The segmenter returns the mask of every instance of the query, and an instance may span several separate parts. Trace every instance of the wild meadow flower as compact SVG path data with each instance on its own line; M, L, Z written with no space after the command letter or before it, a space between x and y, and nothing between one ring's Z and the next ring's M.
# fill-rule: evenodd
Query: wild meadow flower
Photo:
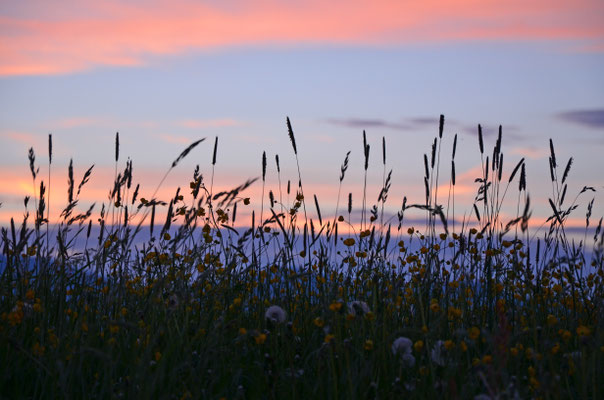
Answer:
M445 366L446 355L447 351L445 346L445 342L441 340L438 340L434 345L434 346L431 352L431 358L434 363L440 366Z
M357 316L362 316L370 312L370 309L365 301L355 301L357 300L350 302L348 305L348 311L350 315Z
M278 324L285 322L287 315L285 311L280 307L276 305L272 305L266 310L265 315L265 319L273 323Z
M399 355L404 366L409 367L413 367L415 364L415 358L412 354L412 350L413 342L409 338L403 337L398 337L393 343L391 347L392 352L395 356Z

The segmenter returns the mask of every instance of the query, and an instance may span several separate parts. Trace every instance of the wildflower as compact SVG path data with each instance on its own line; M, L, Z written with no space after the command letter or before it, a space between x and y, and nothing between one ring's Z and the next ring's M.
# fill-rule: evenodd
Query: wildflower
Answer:
M480 329L476 327L471 327L468 331L468 336L469 334L470 339L475 340L480 336Z
M265 313L265 319L273 323L281 323L285 322L287 315L285 311L280 307L275 305L273 305L268 308Z
M557 318L554 315L550 314L547 317L547 322L549 326L552 326L557 324L558 322Z
M576 332L579 337L586 337L590 335L591 333L591 331L589 327L582 325L580 325L580 326L576 328Z
M155 361L157 362L161 359L162 355L159 351L156 351L154 355Z
M359 315L360 316L364 315L370 312L370 310L367 304L363 301L357 301L355 300L348 304L348 310L349 314L355 316Z
M239 327L239 335L243 336L247 334L247 330L245 328L241 327L240 329Z
M320 317L316 317L313 322L315 326L316 326L320 328L324 326L324 320Z
M333 334L327 334L324 339L324 343L326 343L328 344L335 340L335 335Z
M32 352L35 356L40 357L44 355L46 349L44 348L46 347L39 344L41 343L37 342L32 346Z
M329 309L334 312L336 312L340 310L342 306L342 302L337 301L339 302L330 303Z
M364 349L367 351L369 351L373 349L373 341L368 339L368 340L365 341L364 345Z
M409 367L413 367L415 364L415 358L412 354L412 347L413 343L409 338L403 337L398 337L393 343L391 347L392 351L395 356L399 355L404 366Z
M343 241L344 245L348 246L349 247L353 246L355 243L355 239L353 238L348 238Z
M266 340L267 336L265 333L259 333L254 337L255 343L259 345L263 344Z
M422 340L419 340L415 342L413 346L414 350L419 353L423 349L424 343Z
M248 197L246 198L244 198L243 203L244 201L244 205L249 205L250 203L250 198Z
M445 347L445 342L441 341L443 340L438 340L435 344L431 352L431 358L434 363L440 366L444 366L445 365L446 353L447 351Z

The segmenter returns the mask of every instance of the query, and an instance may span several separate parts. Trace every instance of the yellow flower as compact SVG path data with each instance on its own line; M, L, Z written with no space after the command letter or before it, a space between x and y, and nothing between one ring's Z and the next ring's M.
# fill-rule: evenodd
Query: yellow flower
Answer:
M576 328L576 332L579 337L588 336L591 334L591 331L589 327L582 325L580 325L580 326Z
M254 337L256 344L260 345L264 343L266 341L267 335L263 333L260 333Z
M331 334L327 334L324 339L325 344L326 343L330 343L335 340L335 335Z
M241 327L240 329L239 327L239 335L243 336L247 334L247 330L245 328Z
M355 239L353 238L348 238L343 241L344 245L348 246L349 247L353 246L355 243Z
M162 355L159 351L156 351L154 355L155 361L159 361L161 359Z
M40 357L44 355L45 351L45 346L40 345L37 341L33 346L32 349L32 353L36 356Z
M570 331L566 330L560 330L559 333L562 337L564 341L568 341L571 337L572 335Z
M374 345L372 340L369 340L369 339L365 341L364 346L364 348L367 352L368 351L372 350Z
M468 331L468 334L470 338L470 339L475 340L480 336L480 329L474 326L475 327L471 327Z
M414 350L419 353L423 349L424 343L422 340L419 340L415 342L413 346Z
M557 324L558 322L557 318L554 315L550 314L547 317L547 322L549 326L552 326Z
M334 312L336 312L340 310L342 306L342 303L340 302L335 302L330 304L329 309Z
M324 320L320 317L316 317L313 322L315 326L316 326L320 328L324 326Z
M450 350L455 347L455 343L451 340L446 340L444 343L445 348L448 350Z

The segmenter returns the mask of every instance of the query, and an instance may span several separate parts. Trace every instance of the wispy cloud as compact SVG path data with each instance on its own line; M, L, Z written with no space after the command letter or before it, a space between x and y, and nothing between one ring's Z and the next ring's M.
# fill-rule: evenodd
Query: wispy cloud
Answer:
M194 129L205 128L230 127L236 126L240 126L245 125L241 122L233 119L227 118L222 119L189 119L180 121L176 124L181 127Z
M332 118L325 121L330 124L359 129L384 128L389 129L407 131L412 130L414 126L412 124L392 122L386 120L380 119L347 118L344 119Z
M516 147L511 150L511 154L517 155L528 158L533 159L540 159L546 157L549 153L548 148L540 148L530 146L526 147Z
M135 66L147 64L153 57L188 53L195 51L242 45L319 44L396 45L461 41L537 40L586 42L597 50L604 39L604 26L601 22L604 5L600 0L539 0L479 1L471 0L406 2L383 0L368 0L287 2L272 0L238 2L237 7L225 7L218 2L211 4L188 1L151 0L143 3L135 2L81 0L76 6L53 2L50 9L48 2L31 0L33 2L14 2L0 13L0 76L71 73L101 66Z
M561 112L555 115L556 117L565 121L576 124L584 126L591 128L600 129L604 128L604 109L593 109L587 110L577 110Z
M6 131L0 132L0 136L2 139L25 144L28 146L33 146L39 143L39 138L35 135L27 132L15 131Z
M194 141L187 137L178 135L168 134L160 134L156 136L163 141L168 143L181 144L189 144L193 142L191 141Z

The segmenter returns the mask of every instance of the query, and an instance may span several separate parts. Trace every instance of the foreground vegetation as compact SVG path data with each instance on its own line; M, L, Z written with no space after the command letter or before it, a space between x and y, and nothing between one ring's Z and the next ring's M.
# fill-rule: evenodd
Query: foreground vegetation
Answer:
M523 159L504 175L501 130L492 154L486 154L479 126L479 148L484 166L471 218L453 226L456 136L452 151L449 193L437 195L444 119L441 115L439 133L424 160L425 203L408 205L406 197L398 214L391 218L383 214L392 176L386 173L386 144L382 141L384 172L383 187L374 206L366 207L367 195L354 213L350 194L347 207L326 218L315 196L305 195L299 174L295 184L272 189L264 199L267 160L263 154L262 175L263 195L260 213L253 212L249 229L233 229L238 208L253 207L244 192L252 180L229 192L211 193L218 140L214 144L211 180L206 182L197 168L187 191L177 191L172 199L138 198L139 186L134 187L131 162L116 177L108 204L103 205L97 221L92 209L78 212L78 196L93 171L88 170L77 186L70 165L68 203L55 225L49 225L50 182L42 182L32 149L28 158L38 196L25 202L33 211L20 224L13 221L1 231L0 324L0 398L207 398L211 399L282 398L443 398L514 399L603 398L604 388L600 373L603 364L603 236L601 219L586 241L576 244L566 237L565 222L578 205L565 203L571 159L561 171L551 142L550 164L553 192L549 230L540 238L529 237L530 207ZM517 199L518 216L508 222L498 216L507 193ZM404 219L409 209L426 216L426 223L412 228ZM364 169L367 173L370 148L363 134ZM173 163L169 172L202 141L193 143ZM288 134L297 161L298 148L288 119ZM339 178L340 188L349 165L347 154ZM586 236L594 200L587 204ZM156 223L156 212L168 213L163 224ZM282 191L296 198L291 204L284 204ZM116 172L119 159L119 139L116 135ZM49 170L52 162L52 141L49 135ZM587 195L595 189L586 186L578 195ZM278 155L275 162L281 183Z

